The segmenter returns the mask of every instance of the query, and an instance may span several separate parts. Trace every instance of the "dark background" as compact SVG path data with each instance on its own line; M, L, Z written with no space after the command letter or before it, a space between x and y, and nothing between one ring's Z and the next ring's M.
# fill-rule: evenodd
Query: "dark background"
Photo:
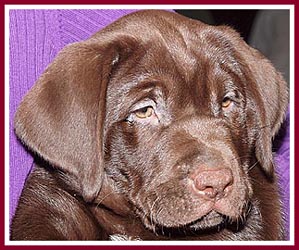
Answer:
M176 12L188 17L199 20L212 25L227 25L237 30L246 42L253 47L257 49L269 59L273 63L277 70L281 72L288 83L289 83L290 49L290 16L289 10L271 10L245 9L227 10L229 9L221 10L201 10L196 9L192 10L175 10Z
M248 38L256 15L259 10L174 10L177 12L188 17L195 19L200 20L206 23L214 25L220 25L225 24L230 26L236 29L248 43Z

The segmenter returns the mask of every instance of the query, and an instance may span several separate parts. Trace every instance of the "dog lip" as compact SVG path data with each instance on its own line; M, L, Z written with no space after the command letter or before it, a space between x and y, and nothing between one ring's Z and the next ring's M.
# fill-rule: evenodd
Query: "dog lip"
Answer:
M232 205L230 201L225 199L221 199L223 200L216 201L213 207L213 209L219 213L229 217L233 219L233 218L235 219L239 217L241 213L243 212L239 210L241 209L236 209L232 207Z
M189 227L192 229L198 230L199 229L203 229L212 228L222 224L225 220L225 216L221 214L214 210L211 210L211 211L197 220L189 224Z
M190 213L187 217L180 219L182 220L170 221L164 220L162 221L158 220L160 221L156 224L167 228L176 228L183 227L194 224L195 222L199 221L206 216L212 211L213 211L214 203L213 201L206 201L196 207L191 214Z

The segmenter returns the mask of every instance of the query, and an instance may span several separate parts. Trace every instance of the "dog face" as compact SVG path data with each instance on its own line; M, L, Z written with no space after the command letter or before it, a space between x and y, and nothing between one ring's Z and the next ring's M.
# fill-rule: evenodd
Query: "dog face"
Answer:
M175 228L183 226L198 229L209 228L231 221L244 220L255 201L250 172L253 167L262 169L268 182L273 176L271 141L282 121L287 102L287 89L284 81L269 62L256 51L245 44L236 32L227 27L212 27L176 14L162 11L141 11L123 18L86 40L66 47L49 67L23 101L16 115L16 131L20 138L35 152L71 177L73 187L88 202L103 201L101 190L111 188L131 205L133 211L142 221L145 226L153 230L158 227Z

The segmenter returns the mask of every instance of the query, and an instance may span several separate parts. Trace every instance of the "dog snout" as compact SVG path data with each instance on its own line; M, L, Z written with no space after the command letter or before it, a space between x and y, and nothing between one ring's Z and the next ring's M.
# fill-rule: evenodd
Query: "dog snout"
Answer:
M218 200L222 198L227 196L228 194L232 189L233 180L233 176L231 170L227 168L223 168L219 169L213 169L203 170L197 171L196 175L193 181L193 185L196 193L202 197L206 199L214 199Z

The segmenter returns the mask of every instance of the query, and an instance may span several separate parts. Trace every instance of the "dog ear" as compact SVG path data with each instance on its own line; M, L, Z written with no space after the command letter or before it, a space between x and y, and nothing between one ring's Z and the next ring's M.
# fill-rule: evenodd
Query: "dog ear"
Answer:
M277 133L284 119L286 113L288 102L288 88L286 83L282 76L274 67L270 61L266 58L257 50L246 44L239 34L229 27L223 26L218 27L227 35L229 34L229 39L234 47L237 55L240 56L239 60L242 65L248 81L253 85L249 88L246 88L249 96L250 94L254 102L252 107L256 122L254 129L257 133L257 139L255 143L255 151L256 157L265 172L269 177L273 176L274 169L272 147L272 140Z
M15 116L15 132L24 144L52 165L75 177L78 183L81 194L86 201L92 201L100 191L104 166L104 160L103 131L105 116L106 91L110 76L120 58L129 52L133 42L131 38L115 36L108 41L92 38L86 41L69 45L62 50L25 97L19 107Z
M258 124L256 128L258 137L256 141L255 148L256 157L264 171L269 177L273 177L274 168L272 148L273 137L276 135L285 117L288 103L288 89L287 84L280 73L276 70L269 60L264 57L260 52L246 45L246 61L252 76L251 78L256 86L255 93L251 93L256 101L255 105L256 113Z

